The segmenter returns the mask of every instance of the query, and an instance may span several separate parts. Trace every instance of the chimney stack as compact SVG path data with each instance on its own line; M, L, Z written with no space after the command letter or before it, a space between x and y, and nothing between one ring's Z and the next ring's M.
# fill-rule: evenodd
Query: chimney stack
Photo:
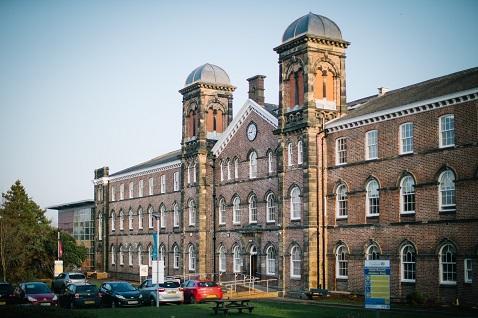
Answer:
M264 106L265 101L264 90L264 80L266 76L262 75L257 75L253 77L252 77L246 80L249 82L249 99L253 100L258 104L262 106Z

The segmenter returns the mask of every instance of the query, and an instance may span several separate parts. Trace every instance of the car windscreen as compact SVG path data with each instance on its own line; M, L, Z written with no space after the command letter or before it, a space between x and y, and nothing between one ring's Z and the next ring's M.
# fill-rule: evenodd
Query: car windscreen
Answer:
M43 284L27 284L26 287L26 293L29 294L40 294L51 293L51 292L47 285Z
M87 285L83 286L78 286L76 290L77 293L95 293L99 292L98 287L94 285Z
M199 282L198 285L200 287L216 287L217 285L216 283L212 282Z
M135 290L134 286L133 286L129 283L113 283L111 284L114 291L119 292L133 291Z
M5 284L1 284L0 287L0 292L3 293L11 293L13 290L12 286L10 285Z
M85 276L81 274L71 274L70 277L72 279L85 279Z
M176 282L169 281L159 284L160 287L167 288L178 288L180 285Z

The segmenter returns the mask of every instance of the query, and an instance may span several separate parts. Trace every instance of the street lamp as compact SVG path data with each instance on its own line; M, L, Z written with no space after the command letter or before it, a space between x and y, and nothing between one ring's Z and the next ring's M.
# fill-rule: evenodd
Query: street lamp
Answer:
M160 308L159 307L159 227L160 214L158 213L153 213L152 216L156 219L157 223L157 227L156 246L156 269L157 273L156 278L156 284L158 284L157 291L156 307Z

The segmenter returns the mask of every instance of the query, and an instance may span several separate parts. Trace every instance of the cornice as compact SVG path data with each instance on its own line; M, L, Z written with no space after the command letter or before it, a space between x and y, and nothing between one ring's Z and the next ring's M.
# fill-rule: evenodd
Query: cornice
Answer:
M297 38L292 39L284 43L273 49L275 52L280 53L304 43L309 42L325 45L333 46L343 48L347 48L351 43L343 40L326 38L315 36L309 34L305 34Z
M196 82L178 91L183 95L191 92L195 90L203 88L208 89L214 89L218 90L225 91L233 92L236 88L235 86L229 85L212 83L208 83Z

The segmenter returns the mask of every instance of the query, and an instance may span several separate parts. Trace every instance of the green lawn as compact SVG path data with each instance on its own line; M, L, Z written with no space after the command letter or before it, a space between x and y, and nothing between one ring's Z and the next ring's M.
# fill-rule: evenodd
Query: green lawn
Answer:
M204 304L162 305L158 308L153 307L118 308L114 309L109 308L93 309L78 309L72 310L60 308L0 307L0 317L31 318L80 318L84 317L91 318L126 318L130 317L151 318L172 318L224 317L224 313L220 313L216 316L210 308L212 304ZM240 314L236 311L230 311L226 317L247 317L256 318L260 317L309 318L319 317L344 318L377 318L377 312L361 308L360 303L353 307L349 305L339 304L335 305L327 301L293 301L278 298L273 300L252 300L250 304L255 307L251 316L248 312ZM440 310L418 309L401 305L389 311L379 311L379 317L384 318L414 317L418 318L478 316L478 310L458 311L451 308L445 308Z

